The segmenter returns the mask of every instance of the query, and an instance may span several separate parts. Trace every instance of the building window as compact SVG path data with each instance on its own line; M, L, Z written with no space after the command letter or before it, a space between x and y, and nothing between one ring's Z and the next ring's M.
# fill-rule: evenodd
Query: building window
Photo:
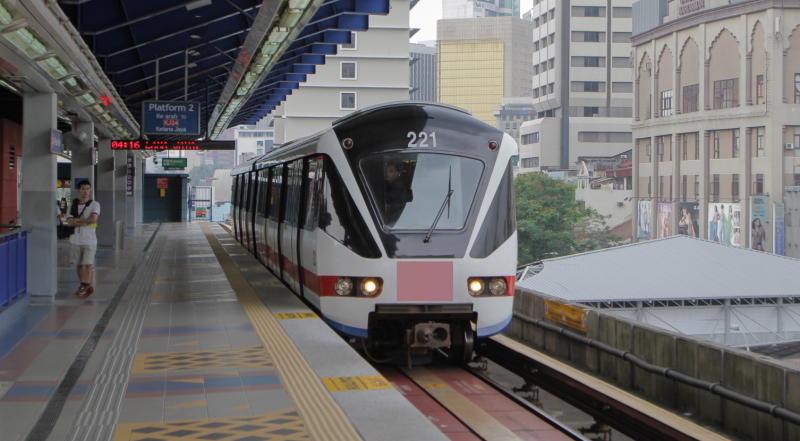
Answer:
M699 133L695 133L694 136L694 153L695 151L694 159L699 161L700 157L699 136Z
M628 68L632 67L631 61L631 57L612 57L612 67L617 68Z
M716 159L720 158L720 135L719 131L714 131L713 134L713 150L712 159Z
M599 107L583 107L583 116L586 117L594 117L599 115Z
M605 17L605 7L591 6L572 6L572 16L577 17Z
M521 167L524 168L529 168L538 167L539 165L539 157L532 157L530 158L522 158L521 161Z
M720 175L718 174L713 174L712 178L711 199L714 203L719 201L720 179Z
M694 179L694 200L699 200L700 180L700 176L695 174Z
M589 31L572 31L572 42L605 42L605 32Z
M357 49L357 35L356 33L351 31L350 36L350 43L343 43L338 46L342 49L350 50L354 50Z
M597 81L573 81L571 84L571 90L574 92L605 92L605 83Z
M613 32L612 35L612 42L617 43L630 43L631 39L631 33L629 32Z
M672 114L672 90L666 90L661 92L661 111L660 113L662 117L671 116Z
M730 108L738 106L738 78L731 79L714 81L714 109L719 109Z
M756 129L756 157L762 157L766 156L765 147L764 140L765 142L765 130L762 126Z
M552 94L553 92L554 94L554 83L549 83L547 87L548 87L548 93Z
M683 201L686 201L687 197L688 189L687 190L688 182L688 178L687 174L682 176L681 189L681 196Z
M340 92L340 109L345 110L356 109L356 92Z
M732 130L732 158L737 158L739 157L740 149L740 140L739 131L739 129Z
M613 82L612 85L612 92L619 93L631 93L633 90L633 83L631 82Z
M796 104L800 104L800 73L795 73L794 78L794 103Z
M356 62L340 62L340 79L357 79L356 68Z
M571 63L572 67L605 67L605 57L589 56L575 56L571 58Z
M753 194L756 195L763 195L764 191L764 174L756 174L755 177L753 184Z
M687 113L694 112L698 111L699 93L699 84L683 86L682 109L681 108L682 113Z
M615 18L631 18L632 16L632 8L630 7L613 7L612 10L612 16Z
M761 104L765 102L765 90L764 75L759 73L756 77L756 104Z
M647 158L647 161L645 162L652 162L652 156L651 147L649 143L647 144L645 144L642 146L645 154Z
M661 176L663 177L659 177L658 195L657 196L658 199L662 199L664 197L665 193L664 194L665 188L663 187L665 187L664 183L665 183L664 179L665 177Z
M657 153L659 163L664 161L664 146L663 137L658 137L656 141L657 145Z
M735 202L739 201L739 174L733 174L732 176L731 191L732 197L732 201Z
M583 131L578 131L578 142L591 142L614 143L630 143L632 140L632 132L605 132Z
M525 134L521 136L521 140L523 144L531 144L538 143L539 141L539 132L535 132L533 133Z

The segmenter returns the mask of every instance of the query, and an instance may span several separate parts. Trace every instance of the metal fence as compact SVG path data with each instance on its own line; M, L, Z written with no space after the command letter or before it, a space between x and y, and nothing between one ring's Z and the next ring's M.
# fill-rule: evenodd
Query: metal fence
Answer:
M0 234L0 307L6 306L17 299L25 295L27 288L27 231L22 230L4 234Z

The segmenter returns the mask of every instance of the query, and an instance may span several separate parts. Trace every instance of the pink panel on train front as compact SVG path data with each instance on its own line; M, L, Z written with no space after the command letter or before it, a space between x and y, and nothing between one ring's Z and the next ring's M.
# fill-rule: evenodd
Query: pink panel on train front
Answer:
M441 302L453 300L453 262L397 262L397 300L401 302Z

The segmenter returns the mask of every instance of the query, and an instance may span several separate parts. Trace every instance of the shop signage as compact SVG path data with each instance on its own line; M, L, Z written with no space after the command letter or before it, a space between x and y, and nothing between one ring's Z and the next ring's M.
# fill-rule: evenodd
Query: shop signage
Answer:
M705 9L705 0L680 0L678 7L678 15L682 16L686 15Z

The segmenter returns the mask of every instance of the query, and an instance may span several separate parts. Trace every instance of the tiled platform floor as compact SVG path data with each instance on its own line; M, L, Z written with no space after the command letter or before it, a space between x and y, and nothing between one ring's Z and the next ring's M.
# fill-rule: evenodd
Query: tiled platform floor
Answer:
M0 327L0 424L3 440L185 440L311 440L308 415L303 415L265 344L246 314L208 239L198 224L144 225L127 238L126 248L120 251L102 250L98 251L97 290L88 300L74 297L77 280L74 269L66 267L67 244L60 244L59 291L55 299L32 299L21 320ZM364 439L436 439L440 436L424 417L392 390L338 392L335 397ZM319 341L336 342L336 336L313 314L298 312L298 302L277 291L285 289L246 256L231 237L214 227L220 244L247 275L259 298L278 295L278 313L291 312L314 320L290 320L280 326L291 334L304 356L318 356ZM372 418L376 402L385 403L395 415L408 415L422 432L405 429L405 435L390 435L390 427ZM321 363L315 368L321 378L341 370L373 372L361 359L343 361L339 364ZM108 307L115 309L101 335L96 327ZM336 349L336 357L343 358L346 351ZM64 389L73 377L71 390Z

